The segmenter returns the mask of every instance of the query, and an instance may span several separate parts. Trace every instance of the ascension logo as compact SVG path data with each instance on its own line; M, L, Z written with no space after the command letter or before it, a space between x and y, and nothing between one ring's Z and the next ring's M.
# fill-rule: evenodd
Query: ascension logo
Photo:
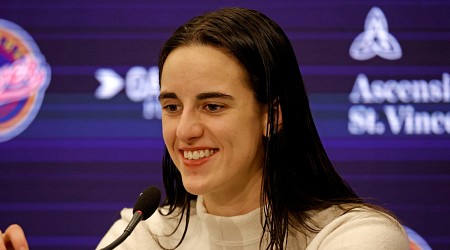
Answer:
M401 58L402 52L400 45L394 36L389 33L388 26L386 18L381 9L377 7L373 7L368 14L365 21L364 31L354 39L349 52L351 57L356 60L367 60L377 55L385 59L394 60Z
M398 80L392 79L382 80L378 79L370 80L366 74L362 73L358 74L349 97L350 102L354 104L348 111L348 130L351 135L382 135L389 132L394 135L433 135L450 134L450 111L433 110L434 105L442 107L450 102L450 74L444 71L438 79L412 79L402 79ZM401 47L393 35L389 33L386 18L380 8L374 6L370 11L365 21L365 30L354 39L349 51L350 56L356 60L367 60L377 55L385 59L392 60L400 59L402 55Z
M50 80L50 68L34 42L30 35L17 25L9 21L0 19L0 142L6 141L16 136L25 130L31 124L39 110L46 90Z

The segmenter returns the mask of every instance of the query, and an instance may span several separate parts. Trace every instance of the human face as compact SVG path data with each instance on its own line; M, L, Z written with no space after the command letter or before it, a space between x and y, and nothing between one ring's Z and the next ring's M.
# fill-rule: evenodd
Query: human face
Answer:
M204 45L191 45L177 48L168 55L161 72L161 91L159 99L163 109L162 122L163 135L165 144L172 159L181 174L184 186L188 192L193 194L206 196L224 199L230 199L245 192L251 192L259 198L262 165L264 157L264 149L262 141L267 120L266 112L262 105L257 102L248 82L245 70L233 57L216 48Z

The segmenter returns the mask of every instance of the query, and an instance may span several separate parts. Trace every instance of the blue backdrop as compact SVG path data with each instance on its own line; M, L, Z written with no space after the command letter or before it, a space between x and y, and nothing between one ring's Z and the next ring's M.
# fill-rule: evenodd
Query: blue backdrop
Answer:
M32 249L93 249L117 217L120 209L133 204L137 195L148 185L162 186L160 163L163 143L157 101L157 58L161 45L179 25L196 15L225 6L241 6L260 10L278 22L287 33L294 47L310 98L315 119L324 144L337 169L360 195L393 211L403 223L424 238L433 249L450 249L449 211L450 181L450 2L406 0L386 1L245 1L127 1L123 0L35 1L0 1L0 127L0 230L12 223L19 223L25 228ZM25 69L25 76L14 73ZM27 91L17 91L26 85Z

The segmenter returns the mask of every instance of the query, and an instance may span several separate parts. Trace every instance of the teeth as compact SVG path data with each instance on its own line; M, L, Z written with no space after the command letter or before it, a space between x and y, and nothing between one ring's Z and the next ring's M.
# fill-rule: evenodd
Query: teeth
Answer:
M212 150L205 149L207 150L201 150L189 151L185 151L183 152L184 156L184 158L191 160L193 159L196 160L201 158L208 157L214 154L214 150L210 149Z

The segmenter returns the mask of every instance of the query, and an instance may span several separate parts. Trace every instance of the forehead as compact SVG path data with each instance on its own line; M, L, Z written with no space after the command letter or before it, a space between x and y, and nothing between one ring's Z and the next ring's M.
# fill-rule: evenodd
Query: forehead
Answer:
M173 50L168 56L162 68L161 77L161 90L175 86L179 87L181 86L204 85L203 87L212 86L221 86L227 83L240 83L249 87L247 74L243 66L233 57L221 49L205 45L190 45L180 47Z

